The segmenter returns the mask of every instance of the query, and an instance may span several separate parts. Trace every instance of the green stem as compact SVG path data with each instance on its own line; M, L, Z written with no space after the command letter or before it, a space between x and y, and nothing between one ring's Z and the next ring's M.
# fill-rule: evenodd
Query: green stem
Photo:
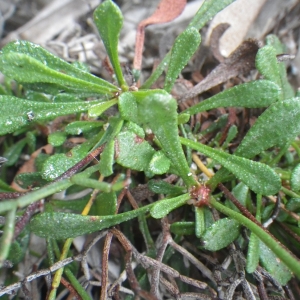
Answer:
M246 227L259 237L264 244L269 247L286 266L300 279L300 264L299 260L282 245L272 237L272 235L262 228L257 225L247 218L240 214L226 207L220 203L211 196L210 202L210 206L211 205L219 211L236 220L241 224Z
M293 198L300 198L300 195L282 186L281 189L281 191L285 193L287 195Z
M0 211L0 213L3 212L11 210L16 207L21 208L26 206L34 202L44 198L60 191L66 189L72 185L74 184L72 183L71 183L69 179L65 179L57 182L51 183L37 190L35 190L25 195L18 198L14 201L10 200L11 201L5 201L1 202Z
M70 269L68 267L66 268L65 268L64 272L67 276L70 282L75 289L83 300L91 300L90 296L88 294L82 286L78 281Z
M14 208L9 211L6 215L6 220L4 229L3 234L0 240L0 267L2 267L4 261L7 257L9 253L10 248L14 234L15 221L16 213L16 205Z

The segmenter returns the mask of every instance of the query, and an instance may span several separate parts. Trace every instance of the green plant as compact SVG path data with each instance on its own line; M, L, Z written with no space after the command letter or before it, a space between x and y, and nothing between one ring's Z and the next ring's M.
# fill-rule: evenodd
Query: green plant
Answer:
M122 15L118 7L110 0L106 0L94 11L94 20L104 44L115 74L117 85L112 84L54 56L41 47L25 41L17 41L9 44L2 49L0 57L0 70L8 78L16 80L27 93L18 97L7 94L0 96L2 107L0 119L0 135L24 136L16 145L7 143L4 155L8 160L6 166L13 165L24 147L28 146L31 151L35 150L37 133L35 125L41 126L59 116L75 114L74 120L48 136L48 142L57 150L54 155L41 154L36 162L36 172L20 174L18 178L24 188L33 185L37 187L23 195L12 191L5 181L1 179L1 213L7 216L1 239L0 264L4 264L7 259L18 261L11 250L19 244L18 240L14 241L15 230L23 225L15 222L16 214L23 215L42 199L64 190L69 193L87 188L94 189L90 199L81 199L75 204L52 199L45 206L45 212L32 216L29 227L30 231L48 240L49 245L57 246L56 240L67 239L61 252L49 249L62 261L68 257L72 239L80 235L106 229L137 217L146 226L146 217L161 219L176 209L188 203L193 203L188 208L195 213L195 222L191 223L183 217L181 222L172 224L171 231L180 236L187 232L195 234L202 240L204 249L214 251L224 248L240 236L240 229L243 225L251 231L250 243L247 254L247 272L252 273L256 270L259 258L267 270L284 285L289 281L293 273L300 279L300 262L284 245L278 242L268 230L262 227L261 222L269 207L262 207L262 196L274 195L281 192L293 199L299 199L298 167L293 171L289 168L287 177L291 176L292 192L282 187L281 171L278 167L278 162L292 143L299 156L299 147L295 137L300 133L300 113L299 98L295 97L287 79L284 65L277 62L276 54L282 53L281 45L276 37L269 36L265 47L259 49L256 58L256 66L264 79L238 85L197 104L178 114L176 100L169 94L176 79L199 46L201 39L199 32L209 18L233 1L205 1L186 30L179 35L170 52L151 76L139 89L134 86L128 86L123 76L117 53L118 39L122 24ZM219 107L267 108L247 133L232 155L227 147L222 148L217 137L213 147L201 144L187 123L191 115ZM179 185L171 185L162 180L149 180L148 186L155 194L165 194L164 199L140 207L135 203L136 209L118 213L120 205L118 198L130 184L126 169L144 172L147 178L170 173L179 176ZM213 163L223 166L204 184L190 169L191 149L211 158ZM61 266L55 275L49 298L54 300L63 270L83 299L90 299L68 267ZM66 152L62 146L68 136L83 134L86 141ZM230 217L221 219L213 224L207 216L209 212L207 205ZM164 89L149 90L152 84L167 66ZM218 186L235 205L217 201L214 194ZM287 221L290 230L298 234L297 218ZM250 190L257 196L256 210L249 205ZM118 112L111 118L104 113L112 106L118 106ZM231 180L233 188L232 194L221 183ZM232 125L232 134L226 141L227 145L235 138L237 131ZM100 154L100 161L92 166L88 165ZM87 112L88 120L81 120L80 114ZM278 153L270 152L271 147L278 147ZM267 254L266 245L276 256ZM291 166L297 165L297 159L293 159ZM111 179L116 172L121 175L117 178ZM2 178L7 174L4 165ZM149 141L149 130L154 137ZM150 230L143 228L144 236ZM178 125L183 136L178 135ZM283 264L276 263L277 256ZM186 155L182 146L186 146ZM297 212L297 205L292 209Z

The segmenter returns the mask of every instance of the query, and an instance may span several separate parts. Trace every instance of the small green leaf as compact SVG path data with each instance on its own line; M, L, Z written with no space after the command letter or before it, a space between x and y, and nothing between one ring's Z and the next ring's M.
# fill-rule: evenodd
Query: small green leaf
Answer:
M232 193L234 196L242 205L246 207L246 203L249 191L249 187L242 182L240 182L232 189ZM240 212L238 208L230 201L226 200L226 206L227 206L234 210L238 212Z
M239 179L252 190L258 194L269 195L276 194L280 190L281 186L281 181L279 175L272 169L268 166L261 163L250 160L213 149L205 145L184 138L180 138L180 140L183 144L208 156L219 162L223 166L230 171Z
M121 12L119 8L115 3L110 0L106 0L99 5L94 12L94 21L96 25L109 57L112 65L114 69L118 82L122 89L127 86L127 85L123 76L119 61L118 54L118 41L120 33L123 23L123 17Z
M61 146L65 141L66 139L66 133L64 132L56 131L58 132L51 133L48 137L48 143L55 147Z
M227 218L223 218L215 222L211 227L207 228L203 235L201 239L203 243L205 249L211 251L217 251L227 246L235 240L236 240L240 233L240 224L236 221L232 219Z
M25 138L24 138L19 141L15 143L6 150L3 155L7 160L5 163L6 166L13 166L19 158L21 153L23 150L23 149L27 143L27 139Z
M38 102L21 99L11 96L0 96L1 113L0 118L0 135L2 135L13 132L23 126L31 124L32 121L30 116L32 116L34 121L40 121L53 119L57 117L74 113L87 111L91 107L99 103L98 101L77 102L69 103L71 102L63 103L50 103Z
M87 72L85 72L73 65L68 63L62 59L52 54L48 51L42 47L36 44L26 41L22 41L18 40L8 44L2 48L2 54L8 54L14 52L27 55L43 64L49 68L58 72L92 83L96 85L103 86L103 88L111 91L112 92L117 91L117 87L110 83L102 79ZM41 89L41 92L45 92L44 85ZM45 82L43 81L39 82L39 86ZM32 82L26 80L23 82Z
M91 148L90 142L86 142L81 145L75 147L66 154L61 153L59 154L55 154L49 157L44 164L42 170L42 178L49 181L54 179L66 171L86 156L88 152Z
M129 131L136 133L135 134L138 136L144 139L145 137L145 133L143 128L135 123L129 121L129 122L126 123L126 126L124 126L124 131L126 127Z
M150 161L148 170L155 174L163 174L167 172L169 170L170 166L170 161L165 155L162 151L156 151Z
M271 147L284 145L296 137L300 131L300 98L293 98L286 100L277 102L273 104L263 113L260 116L249 130L237 149L235 155L251 158L265 150Z
M118 104L120 113L122 118L125 120L130 121L136 123L138 122L137 116L138 114L138 109L136 100L134 96L131 92L124 92L126 93L122 93L119 97L119 101Z
M108 87L104 85L100 85L71 76L64 73L64 70L58 71L52 69L47 66L47 62L41 62L34 58L28 55L14 52L9 53L0 55L0 69L2 73L8 77L16 80L21 83L39 83L41 82L46 83L57 84L63 86L69 87L73 87L77 89L85 90L96 93L100 95L113 95L117 90L117 88Z
M97 121L76 121L71 123L70 123L65 127L65 131L67 134L76 135L80 135L81 133L85 133L90 131L96 128L102 127L103 126L103 122Z
M219 93L214 96L191 107L185 110L183 113L195 114L200 112L209 110L214 108L225 107L241 107L252 108L267 107L273 103L279 100L280 94L280 89L277 84L270 81L264 80L260 80L251 82L238 85Z
M166 200L160 201L155 203L153 207L150 211L150 213L152 217L157 219L165 217L168 214L175 209L185 204L188 199L189 201L190 197L189 193L187 193L174 198L164 199Z
M283 99L287 99L295 96L295 93L291 85L288 80L286 66L287 65L283 62L279 63L278 64L280 78L283 97ZM286 53L288 52L286 46L282 43L281 43L279 39L276 35L272 34L266 37L266 45L274 47L275 51L277 55L281 54Z
M106 177L112 175L113 173L114 153L115 142L116 141L112 140L111 141L107 143L103 152L101 153L100 158L99 166L99 170L102 176Z
M201 6L192 20L188 26L188 28L195 27L198 31L220 11L224 9L227 6L234 2L234 0L206 0Z
M206 228L205 223L205 208L203 207L195 207L195 233L198 238L201 238L203 234L204 233Z
M285 264L279 260L276 256L264 243L260 241L259 245L260 253L260 260L265 269L282 285L286 285L291 278L292 277L292 273L291 272Z
M197 29L192 27L187 29L178 36L175 41L171 51L171 56L166 77L164 88L167 92L170 92L173 86L175 81L182 70L186 65L199 46L201 41L201 37Z
M251 233L248 248L246 264L246 269L248 273L253 273L256 269L258 265L259 261L260 252L259 248L259 244L260 242L258 237L253 233Z
M147 170L149 166L151 160L155 152L155 150L151 147L149 143L132 132L128 131L125 131L118 134L116 138L116 162L123 166L134 170L143 171Z
M25 189L28 189L30 186L35 187L39 187L44 185L49 182L43 179L40 172L32 172L30 173L21 173L17 175L14 179L15 182L20 186Z
M184 187L176 186L169 183L165 181L161 180L149 180L148 185L149 189L153 192L159 194L174 194L172 195L180 194L184 193L185 189Z
M149 127L155 135L159 142L165 155L170 159L172 165L184 181L186 185L191 186L197 184L193 176L190 176L190 170L188 165L181 145L179 139L177 125L177 101L170 95L164 91L152 90L153 91L142 92L134 92L138 105L138 113L139 123Z
M265 79L269 80L275 83L279 86L281 86L280 74L279 69L279 64L276 57L276 51L274 47L270 46L264 46L258 50L258 52L256 56L256 67L261 74L265 77Z
M100 216L104 216L113 215L116 213L117 205L117 197L115 192L111 192L107 193L102 193L97 196L96 200L94 205L96 210L96 214Z
M290 182L291 185L291 189L296 192L299 191L300 191L300 164L299 164L292 170Z
M290 199L289 199L285 206L286 206L286 209L290 211L299 211L300 207L300 198L292 198Z
M117 104L118 100L117 99L113 99L105 102L102 102L92 107L88 110L88 116L91 117L97 117L99 116L105 111L112 106L116 104Z
M174 234L179 235L194 235L195 231L195 223L193 222L174 222L176 223L172 223L170 227L170 231Z
M188 122L190 118L190 114L184 113L180 113L182 114L178 115L177 125L178 123L178 125L187 123Z

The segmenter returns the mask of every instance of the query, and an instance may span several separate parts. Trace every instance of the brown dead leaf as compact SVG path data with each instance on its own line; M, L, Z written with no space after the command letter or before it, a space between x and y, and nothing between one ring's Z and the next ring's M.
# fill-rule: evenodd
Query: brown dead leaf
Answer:
M196 96L234 77L248 73L255 68L255 57L259 48L259 43L255 40L250 39L245 41L226 59L214 69L213 68L212 72L199 83L192 88L188 93L183 95L178 101L180 103Z
M156 24L166 23L171 21L177 17L181 14L186 4L187 0L162 0L159 4L155 12L148 18L140 22L137 29L136 40L135 51L134 64L133 62L134 69L139 70L141 69L142 57L145 33L145 27L149 25Z

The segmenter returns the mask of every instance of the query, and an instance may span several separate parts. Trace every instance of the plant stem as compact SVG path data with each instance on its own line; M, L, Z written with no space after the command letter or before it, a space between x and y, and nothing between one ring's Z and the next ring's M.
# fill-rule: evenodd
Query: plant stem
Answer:
M6 216L6 223L5 225L3 234L0 241L0 267L2 267L4 261L7 257L9 253L10 247L13 239L14 233L15 222L16 210L16 205L14 208L9 211L8 212Z
M300 279L300 263L298 259L281 244L273 238L271 234L268 231L261 228L250 220L242 215L228 208L220 203L212 196L210 200L210 205L217 209L217 210L234 219L238 221L238 222L246 227L259 237L264 244L269 247L288 268Z

